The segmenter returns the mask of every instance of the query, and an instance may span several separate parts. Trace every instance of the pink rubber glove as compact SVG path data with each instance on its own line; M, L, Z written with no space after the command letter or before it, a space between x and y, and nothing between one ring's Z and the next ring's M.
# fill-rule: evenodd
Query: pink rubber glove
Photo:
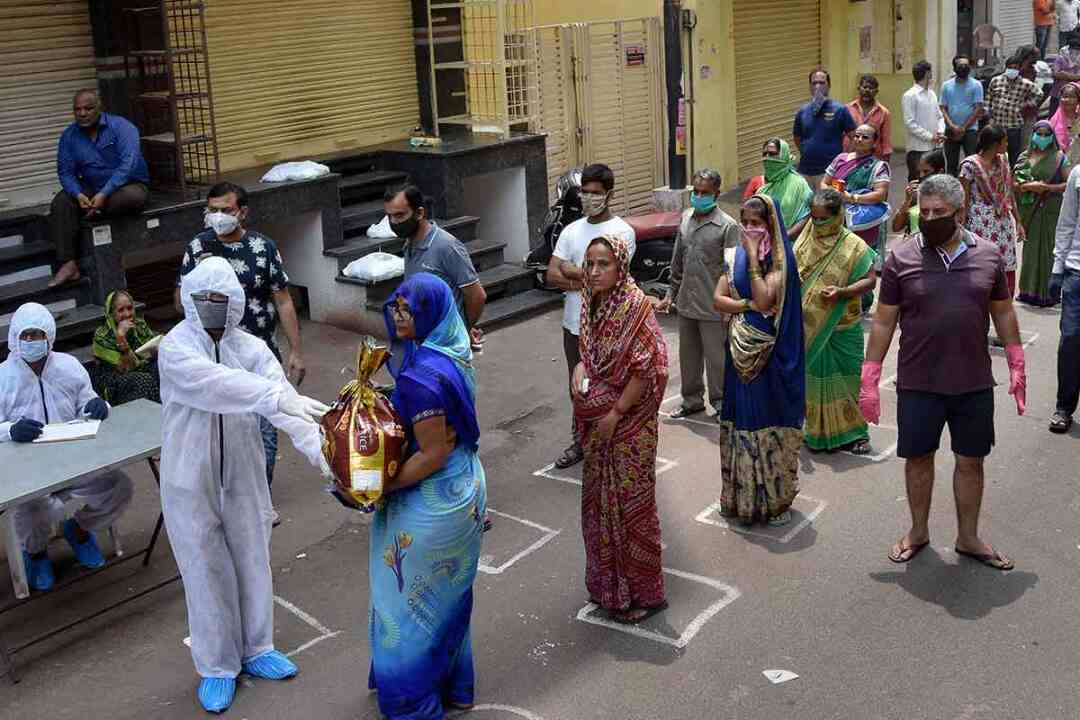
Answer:
M859 408L867 422L877 425L880 420L880 392L879 387L882 371L882 362L865 361L862 367L861 384L858 400Z
M1023 347L1019 344L1013 344L1005 348L1008 366L1010 371L1009 392L1015 399L1018 415L1024 415L1026 406L1026 368Z

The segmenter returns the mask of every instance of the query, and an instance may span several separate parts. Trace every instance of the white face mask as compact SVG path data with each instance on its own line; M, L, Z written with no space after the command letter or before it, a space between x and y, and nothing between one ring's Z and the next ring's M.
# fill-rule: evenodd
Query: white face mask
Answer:
M31 363L36 362L44 358L49 353L49 347L47 338L40 340L19 340L19 353L23 360Z
M1014 68L1010 68L1005 70L1005 75L1007 79L1011 80L1015 80L1019 75L1019 70Z
M215 211L205 213L205 226L214 230L215 234L219 237L227 236L234 232L239 225L239 220L236 216L220 211Z

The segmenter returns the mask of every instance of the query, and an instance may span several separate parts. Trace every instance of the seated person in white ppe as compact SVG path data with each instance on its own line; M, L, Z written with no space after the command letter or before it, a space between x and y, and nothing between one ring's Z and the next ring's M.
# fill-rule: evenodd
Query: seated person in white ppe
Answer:
M261 415L289 435L296 448L314 465L328 472L321 455L321 433L317 421L328 409L324 404L296 393L266 343L238 327L245 308L245 296L230 263L215 256L202 261L182 279L180 294L186 317L162 341L158 353L163 411L161 466L162 507L170 542L183 578L195 669L202 678L197 697L207 712L223 712L232 703L239 673L278 681L295 675L298 668L273 645L273 595L269 547L273 512L266 477L265 458L259 419Z
M51 350L56 334L55 321L48 309L38 303L26 303L19 307L11 319L8 337L9 356L0 366L0 441L31 442L42 434L44 424L66 422L83 417L104 420L109 414L109 405L94 392L87 371L74 356ZM72 547L77 561L87 568L101 567L106 563L92 533L110 527L130 504L133 492L130 478L118 471L108 471L49 496L20 505L13 509L16 536L20 539L29 584L32 589L42 591L51 589L55 581L54 569L46 551L53 525L63 519L64 503L69 500L83 501L84 505L62 524L63 534ZM42 462L48 462L48 451L42 447Z

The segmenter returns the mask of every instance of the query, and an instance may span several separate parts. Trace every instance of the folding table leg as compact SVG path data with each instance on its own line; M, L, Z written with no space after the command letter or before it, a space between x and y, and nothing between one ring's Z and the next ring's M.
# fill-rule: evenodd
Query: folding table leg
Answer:
M115 556L118 558L122 557L124 553L120 537L119 531L115 523L108 527L108 534Z
M0 524L4 534L5 544L14 592L17 599L26 599L30 594L25 565L23 561L21 544L15 530L14 514L10 508L0 516Z
M149 543L145 552L142 565L145 567L149 565L150 559L163 526L163 514L159 513L157 521Z
M7 647L2 635L0 635L0 677L7 676L14 685L19 682L14 659L7 649Z

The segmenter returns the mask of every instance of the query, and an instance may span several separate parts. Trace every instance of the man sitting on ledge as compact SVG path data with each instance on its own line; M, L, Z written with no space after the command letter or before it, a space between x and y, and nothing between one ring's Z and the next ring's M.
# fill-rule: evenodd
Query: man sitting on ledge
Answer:
M141 154L139 131L131 122L117 115L104 113L98 90L84 89L77 92L74 99L74 121L61 135L58 146L58 176L63 189L53 198L49 219L49 235L54 245L60 266L49 285L54 286L81 278L77 262L79 222L83 219L140 212L147 201L149 176L147 166Z

